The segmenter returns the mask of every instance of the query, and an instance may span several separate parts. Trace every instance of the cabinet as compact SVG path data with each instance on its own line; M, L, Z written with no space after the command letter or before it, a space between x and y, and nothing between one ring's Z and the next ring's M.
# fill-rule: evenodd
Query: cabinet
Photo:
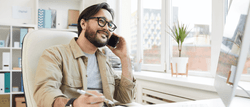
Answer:
M1 105L4 105L4 107L8 107L8 105L11 107L15 107L15 97L20 96L24 96L22 81L21 61L21 53L22 47L21 49L22 43L22 38L29 32L36 29L36 25L0 25L0 75L4 75L4 79L1 76L0 81L4 80L4 83L5 84L0 84L0 87L3 87L7 89L4 91L0 91L0 106L1 107Z

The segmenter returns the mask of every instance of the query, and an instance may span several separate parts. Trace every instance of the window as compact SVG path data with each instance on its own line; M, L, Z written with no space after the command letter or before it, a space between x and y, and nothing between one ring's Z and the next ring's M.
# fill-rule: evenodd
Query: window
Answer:
M215 53L219 48L215 46L222 42L216 39L212 40L212 36L217 39L218 35L223 35L223 27L222 23L218 24L216 22L223 22L229 8L231 0L218 1L214 0L130 0L130 10L131 8L130 17L130 26L131 42L132 43L128 44L130 52L134 62L137 63L142 59L142 65L141 69L149 71L157 71L170 73L170 65L172 57L178 57L177 44L167 32L167 25L171 26L179 21L180 23L188 25L189 30L191 31L190 33L184 42L182 52L182 57L189 57L189 75L193 75L206 76L212 77L215 72L217 68L211 63L217 61ZM244 75L250 75L250 67L248 66L250 62L249 55L243 72ZM226 5L223 8L222 5ZM215 19L212 22L212 18Z
M138 36L137 38L138 30L137 31L138 26L138 21L137 17L138 19L137 13L138 15L137 8L138 8L137 5L138 3L137 2L139 1L135 0L131 0L131 18L130 16L131 20L130 18L131 24L130 22L131 37L131 45L130 43L129 47L131 51L130 52L131 57L132 55L133 63L138 63L140 59L141 58L137 58L138 54L137 56L138 53L137 52L138 38L137 40Z
M161 64L161 22L162 24L161 17L161 0L153 0L155 1L149 0L145 0L143 1L142 10L142 38L143 60L143 64Z
M183 45L182 46L181 56L184 57L188 57L189 59L188 64L188 68L189 72L194 71L205 72L209 72L211 67L211 35L211 31L212 5L211 7L212 1L210 0L172 0L172 25L177 23L182 24L188 25L188 31L191 31L190 32L184 41ZM179 55L178 46L176 42L171 38L172 40L170 45L172 45L171 54L172 57L178 57Z
M131 0L131 19L130 17L131 23L131 36L132 34L131 41L132 41L130 45L131 54L134 58L134 62L137 63L139 62L142 63L142 69L145 70L164 71L164 59L162 43L162 35L166 33L164 32L162 33L163 28L161 27L162 25L162 19L164 19L162 15L162 0L153 0L155 1L149 0Z

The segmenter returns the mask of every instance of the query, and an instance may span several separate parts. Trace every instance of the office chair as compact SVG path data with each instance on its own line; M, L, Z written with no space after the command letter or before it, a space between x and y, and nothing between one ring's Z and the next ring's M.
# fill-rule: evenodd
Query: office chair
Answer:
M48 30L34 30L36 31L29 32L25 37L23 41L22 54L22 70L23 80L24 90L26 102L27 107L37 107L37 105L33 97L34 89L34 80L39 59L45 49L54 45L64 44L68 44L71 40L73 37L77 37L77 33L64 31Z

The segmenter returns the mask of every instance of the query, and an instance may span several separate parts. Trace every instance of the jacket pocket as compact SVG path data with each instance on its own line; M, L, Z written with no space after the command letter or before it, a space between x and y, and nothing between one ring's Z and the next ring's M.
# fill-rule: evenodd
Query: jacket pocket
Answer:
M69 87L74 88L78 88L78 89L83 87L82 81L79 79L73 79L68 77L67 79L64 79L63 84L67 85Z

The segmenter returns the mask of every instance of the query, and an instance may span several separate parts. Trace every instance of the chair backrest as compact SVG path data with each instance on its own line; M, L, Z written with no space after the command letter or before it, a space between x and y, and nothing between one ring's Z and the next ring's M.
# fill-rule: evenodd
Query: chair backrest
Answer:
M27 107L37 107L36 103L33 97L34 87L34 80L39 59L45 49L54 45L64 44L68 44L73 37L77 37L77 34L73 32L46 30L34 30L36 31L29 32L25 37L23 41L22 54L22 68L23 80L24 90L25 94L26 102Z

